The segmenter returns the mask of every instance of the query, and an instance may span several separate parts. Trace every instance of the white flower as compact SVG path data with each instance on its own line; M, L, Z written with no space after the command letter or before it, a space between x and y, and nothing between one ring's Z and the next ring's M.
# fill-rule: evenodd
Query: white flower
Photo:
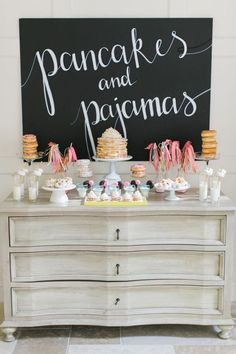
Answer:
M226 173L226 170L224 169L219 169L217 172L217 176L221 177L221 178L225 177Z
M205 174L208 176L212 176L213 174L213 169L209 167L206 167L204 170Z

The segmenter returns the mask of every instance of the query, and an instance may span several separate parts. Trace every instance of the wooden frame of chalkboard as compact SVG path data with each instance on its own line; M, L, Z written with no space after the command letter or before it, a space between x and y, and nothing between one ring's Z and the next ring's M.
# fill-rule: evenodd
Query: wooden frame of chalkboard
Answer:
M95 153L97 136L98 138L107 127L114 127L124 136L128 138L128 152L136 160L148 160L148 152L144 148L151 142L160 142L166 139L179 140L182 144L187 140L191 140L196 151L200 149L200 131L209 128L210 110L212 29L212 18L89 18L87 19L20 19L21 84L22 104L23 134L32 133L37 134L40 150L44 150L50 141L57 142L62 150L72 142L80 158L91 158Z

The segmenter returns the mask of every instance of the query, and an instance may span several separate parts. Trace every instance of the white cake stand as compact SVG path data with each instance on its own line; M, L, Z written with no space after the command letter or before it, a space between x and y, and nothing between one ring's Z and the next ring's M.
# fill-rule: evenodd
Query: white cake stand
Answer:
M167 197L166 196L165 200L172 201L177 201L181 199L177 196L176 196L175 192L182 191L184 190L185 191L190 188L190 187L189 183L188 185L183 188L184 187L171 187L164 190L169 191L169 193Z
M50 202L55 203L64 203L68 201L68 197L65 192L73 189L76 187L73 183L71 186L64 188L57 188L43 187L41 188L47 191L51 191L52 193L51 192Z
M116 169L115 164L117 162L128 161L132 159L132 156L128 155L127 157L123 158L108 159L98 158L95 156L93 156L93 158L95 161L108 162L110 163L110 167L109 174L104 177L106 179L109 181L113 182L117 181L121 181L121 180L120 176L116 173Z

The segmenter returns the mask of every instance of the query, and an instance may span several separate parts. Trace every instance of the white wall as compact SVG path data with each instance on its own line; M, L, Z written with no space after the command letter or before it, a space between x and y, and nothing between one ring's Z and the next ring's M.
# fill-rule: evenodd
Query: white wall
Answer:
M18 27L18 18L23 17L159 17L214 17L213 36L212 88L211 101L211 127L217 129L220 155L220 160L211 165L226 168L228 173L224 185L224 191L236 201L236 151L235 147L236 115L236 0L206 0L202 1L188 0L92 0L0 0L0 128L0 199L4 198L9 192L12 184L10 175L21 163L21 130L20 73ZM233 297L236 302L236 271L233 282Z

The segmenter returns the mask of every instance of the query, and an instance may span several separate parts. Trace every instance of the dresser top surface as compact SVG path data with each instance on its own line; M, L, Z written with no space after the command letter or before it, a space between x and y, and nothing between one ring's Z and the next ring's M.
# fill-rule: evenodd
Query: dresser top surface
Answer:
M0 204L0 213L6 213L10 214L15 213L20 213L24 214L31 213L61 213L66 214L75 213L88 214L117 213L121 214L123 213L144 214L147 212L187 213L199 212L206 213L213 213L234 212L236 209L236 203L226 196L222 195L218 204L212 204L208 201L203 203L198 200L197 189L191 189L186 192L187 193L179 194L180 200L176 201L170 201L164 200L168 193L156 193L152 191L149 196L147 205L141 206L84 206L78 198L78 195L76 191L70 191L68 194L69 201L64 204L57 204L49 202L50 193L45 191L40 191L39 197L36 202L29 202L26 197L21 201L14 201L12 195L11 195Z

